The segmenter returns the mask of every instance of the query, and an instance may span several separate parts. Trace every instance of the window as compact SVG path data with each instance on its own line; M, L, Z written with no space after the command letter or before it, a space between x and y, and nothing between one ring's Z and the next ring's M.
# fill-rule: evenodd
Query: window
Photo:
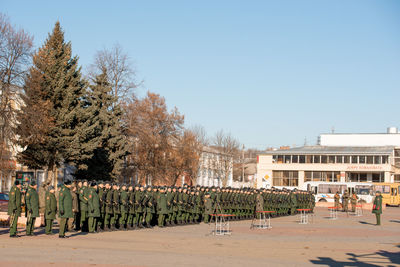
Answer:
M388 156L382 156L382 164L387 164L388 162Z
M305 182L310 181L312 181L312 172L310 171L305 171Z
M384 174L382 173L373 173L372 176L372 182L383 182L383 180Z
M367 182L367 173L360 173L359 178L360 176L359 181L362 182Z
M343 163L347 164L350 163L350 156L344 156L343 159Z
M8 202L9 198L8 195L4 194L0 194L0 200L7 200Z
M343 161L343 156L336 156L336 163L342 163Z
M347 186L345 185L325 184L322 184L318 185L318 193L327 194L334 194L337 192L342 193L346 191L347 190Z
M381 157L379 156L375 156L374 159L374 164L381 164Z
M373 156L367 156L366 163L369 164L373 164Z
M361 164L365 164L366 162L366 157L364 156L359 156L359 163Z
M298 186L298 172L296 171L273 171L273 185L276 186L289 186L293 187L294 186Z
M312 177L313 181L322 181L322 177L321 172L315 171L317 172L312 172Z
M314 161L312 162L316 163L320 163L321 162L320 155L314 155Z
M376 185L374 186L374 190L375 192L379 191L384 194L389 194L390 192L390 186L386 185Z
M351 156L351 163L353 164L357 164L358 162L358 156Z
M399 183L400 181L400 174L395 174L394 177L394 182Z
M311 155L307 155L306 158L306 163L311 164L309 163L313 163L313 156Z
M321 158L321 163L325 163L323 164L327 163L327 156L322 155Z
M328 157L328 161L330 164L334 164L335 162L335 156L330 156Z
M277 163L281 164L282 162L283 164L283 155L278 155L278 159Z
M357 185L356 184L355 189L356 194L361 195L370 195L371 193L372 186L366 185Z
M284 158L284 163L290 164L291 162L291 156L289 155L285 155Z
M273 161L271 162L276 163L277 161L277 155L273 155L272 159L273 157Z
M293 155L292 158L292 163L298 163L298 156L297 155Z
M299 163L305 163L305 156L304 155L300 155L299 158Z

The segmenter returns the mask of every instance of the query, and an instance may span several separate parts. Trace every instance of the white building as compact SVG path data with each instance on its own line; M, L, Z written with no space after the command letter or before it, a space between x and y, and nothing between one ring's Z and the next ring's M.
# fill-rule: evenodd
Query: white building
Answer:
M222 153L215 148L205 146L200 157L198 176L196 180L197 185L206 186L224 186L223 182L226 177L226 186L232 186L233 178L233 156Z
M389 128L388 133L374 134L321 134L319 138L319 145L315 146L307 146L288 149L284 149L266 152L258 156L257 171L257 187L270 186L301 187L306 181L352 182L400 182L400 135L396 129Z

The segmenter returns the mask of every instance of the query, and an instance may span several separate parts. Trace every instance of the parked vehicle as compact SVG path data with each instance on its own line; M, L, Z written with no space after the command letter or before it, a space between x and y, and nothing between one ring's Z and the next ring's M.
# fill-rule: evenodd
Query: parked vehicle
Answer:
M311 191L314 193L316 202L334 202L334 196L338 191L342 198L343 193L347 191L350 197L354 191L359 198L360 202L368 203L372 203L374 193L373 190L373 184L366 182L343 182L345 183L337 182L306 182L301 189Z
M400 188L400 183L374 183L374 192L379 191L381 192L382 198L382 203L383 205L392 206L399 206L400 204L400 196L399 192Z

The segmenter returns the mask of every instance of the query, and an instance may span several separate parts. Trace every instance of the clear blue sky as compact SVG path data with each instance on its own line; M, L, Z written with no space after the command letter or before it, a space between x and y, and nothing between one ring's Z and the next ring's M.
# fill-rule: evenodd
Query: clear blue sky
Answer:
M400 1L369 0L355 1L233 1L47 1L0 1L0 10L8 15L15 24L26 29L35 36L35 46L40 47L58 19L66 33L66 39L72 42L73 52L80 57L80 63L84 68L91 63L95 51L119 42L134 60L138 73L138 78L144 80L144 86L139 93L143 95L147 89L165 97L170 107L176 106L186 117L186 125L201 124L211 136L221 128L231 133L248 147L264 148L268 146L293 145L302 145L306 137L309 144L314 144L319 133L330 131L333 125L337 132L384 132L388 126L400 126Z

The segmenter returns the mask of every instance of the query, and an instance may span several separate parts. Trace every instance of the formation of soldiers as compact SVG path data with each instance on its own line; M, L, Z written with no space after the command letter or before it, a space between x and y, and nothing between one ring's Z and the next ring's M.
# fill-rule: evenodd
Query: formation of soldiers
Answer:
M228 187L221 188L217 187L189 186L185 184L181 187L171 186L152 186L132 185L93 181L89 182L84 180L72 182L68 181L58 187L58 192L51 186L46 189L44 215L45 221L45 233L51 235L54 220L58 217L60 227L59 238L66 238L65 231L79 231L93 233L105 231L126 230L131 230L143 228L161 227L214 222L216 214L230 214L229 220L243 220L255 218L257 211L273 211L272 216L283 216L296 214L298 209L309 209L312 213L315 203L314 196L310 192L290 190L244 188L240 189ZM35 184L31 183L25 197L26 209L28 221L27 226L27 235L34 235L33 231L36 217L39 217L39 204ZM10 191L9 213L10 217L10 237L17 237L15 219L21 215L21 186L17 181Z

